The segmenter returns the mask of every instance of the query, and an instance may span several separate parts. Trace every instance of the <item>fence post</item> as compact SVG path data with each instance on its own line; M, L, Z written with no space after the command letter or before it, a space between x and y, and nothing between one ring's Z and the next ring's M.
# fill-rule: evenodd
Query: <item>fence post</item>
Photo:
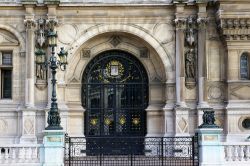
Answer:
M61 130L44 130L43 147L44 147L41 153L42 154L40 154L44 161L43 162L43 166L60 166L64 165L64 139L65 139L64 135L65 132Z
M164 142L164 137L162 137L161 140L161 156L162 162L162 166L164 166L164 144L163 146Z
M201 128L196 130L197 134L198 132L199 153L199 158L200 166L212 166L210 165L217 166L222 166L224 161L224 156L223 158L224 153L223 151L223 147L220 140L220 136L222 132L222 129L220 128Z
M71 142L71 138L69 136L69 145L68 146L69 150L68 148L69 152L68 150L69 160L69 166L71 166L71 154L72 150L71 149L72 147Z

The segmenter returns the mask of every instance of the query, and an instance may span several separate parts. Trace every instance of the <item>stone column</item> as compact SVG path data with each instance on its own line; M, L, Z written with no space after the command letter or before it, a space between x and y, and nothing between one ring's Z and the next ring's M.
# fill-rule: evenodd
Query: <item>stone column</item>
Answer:
M201 108L205 108L209 107L207 102L206 101L205 89L206 71L206 30L207 18L203 17L199 17L197 20L198 26L198 106L196 107Z
M26 16L24 22L26 29L26 70L25 89L25 107L28 108L34 108L34 104L35 100L34 92L35 84L34 80L35 72L34 74L35 68L35 54L34 56L35 48L35 34L34 34L36 23L35 25L34 15L29 13L33 13L33 7L31 8L26 9L29 14L27 15Z
M24 24L26 28L26 45L25 74L25 106L22 110L22 135L20 139L21 144L22 143L35 143L37 142L36 133L36 125L35 127L36 122L36 118L35 99L35 90L34 92L35 86L35 55L34 56L35 48L35 33L34 33L36 25L34 18L34 6L32 5L26 5L26 14L24 22Z
M187 108L185 100L185 88L186 90L185 83L185 72L184 68L185 64L184 57L184 33L186 26L186 18L181 17L177 17L175 20L176 28L176 102L174 111L175 123L174 130L175 128L175 135L178 136L188 136L189 134L189 129L188 114L189 108ZM182 9L182 6L179 7Z

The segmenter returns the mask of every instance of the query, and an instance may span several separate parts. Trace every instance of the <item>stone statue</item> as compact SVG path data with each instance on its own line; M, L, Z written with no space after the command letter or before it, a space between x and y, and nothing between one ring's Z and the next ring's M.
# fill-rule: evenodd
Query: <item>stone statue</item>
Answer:
M191 48L190 50L186 52L185 57L185 68L186 78L193 78L194 80L195 76L195 53L194 49Z
M46 70L43 69L43 64L36 64L36 76L38 80L46 80Z

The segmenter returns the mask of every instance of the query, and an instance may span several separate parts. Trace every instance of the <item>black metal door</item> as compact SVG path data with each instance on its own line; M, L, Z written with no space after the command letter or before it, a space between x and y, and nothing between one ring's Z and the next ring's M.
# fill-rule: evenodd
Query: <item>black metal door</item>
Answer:
M83 105L86 109L85 114L85 134L87 137L87 151L90 150L88 154L109 153L116 153L127 154L123 147L127 144L131 144L134 142L123 140L124 144L116 145L110 145L108 138L113 140L118 139L121 143L121 138L128 137L145 136L146 132L146 116L145 109L148 104L148 81L146 71L140 62L133 56L126 52L114 50L115 51L108 51L101 54L94 58L88 65L83 76L83 88L82 86L83 94ZM139 144L134 153L139 153L138 149L143 149Z

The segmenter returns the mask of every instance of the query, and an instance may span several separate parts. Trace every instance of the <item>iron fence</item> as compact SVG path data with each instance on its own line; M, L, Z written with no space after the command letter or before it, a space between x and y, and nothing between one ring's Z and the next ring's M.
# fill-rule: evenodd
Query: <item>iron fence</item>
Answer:
M65 166L199 166L198 153L198 148L197 137L70 137L66 135L65 140Z

